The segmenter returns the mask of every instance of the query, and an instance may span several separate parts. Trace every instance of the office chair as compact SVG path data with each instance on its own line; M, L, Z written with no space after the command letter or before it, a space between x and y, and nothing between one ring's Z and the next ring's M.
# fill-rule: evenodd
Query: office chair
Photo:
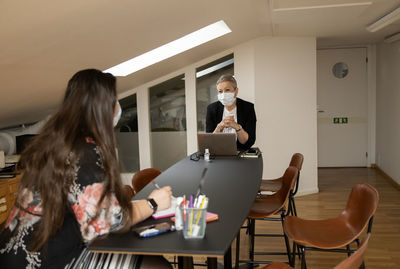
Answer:
M135 194L133 189L132 187L128 185L124 185L124 189L125 195L127 195L128 196L130 200L134 197L134 193Z
M300 176L300 172L302 168L304 157L301 153L296 153L292 155L292 157L289 166L293 166L297 168L298 170L298 174L294 188L290 191L289 202L291 205L291 215L297 216L297 212L295 204L294 196L297 194L299 183ZM262 180L261 183L260 188L260 192L265 191L269 191L274 192L278 191L281 187L282 183L282 178L277 178L279 179Z
M352 255L341 262L341 263L334 267L334 269L351 269L360 268L360 267L363 263L363 259L365 252L367 248L370 237L370 234L367 234L358 249ZM263 269L292 269L292 267L284 263L276 262L274 262L262 268Z
M250 239L249 260L239 260L240 232L238 233L236 243L236 267L239 263L260 264L270 263L266 261L254 261L254 255L287 255L289 263L291 264L290 248L288 239L285 233L281 234L255 234L255 221L258 220L277 221L281 221L282 225L285 218L289 213L290 211L289 195L291 190L296 182L298 171L296 167L291 166L286 169L284 175L279 179L283 182L281 188L275 193L271 195L258 197L255 200L248 216L248 227ZM254 248L255 242L255 237L261 237L259 236L276 237L284 237L286 248L286 252L255 252ZM272 217L279 214L281 217Z
M158 176L161 172L159 169L155 168L148 168L139 171L133 175L132 180L132 186L135 194L139 192L141 190L150 182Z
M337 217L321 220L307 220L294 216L288 216L284 221L284 230L288 237L292 239L294 243L292 256L294 262L296 246L299 246L302 260L302 268L306 268L306 250L314 250L347 253L349 255L354 251L350 249L350 244L355 241L359 245L359 236L367 226L367 233L371 233L373 218L379 199L379 195L376 189L365 183L359 183L354 185L348 199L346 207Z

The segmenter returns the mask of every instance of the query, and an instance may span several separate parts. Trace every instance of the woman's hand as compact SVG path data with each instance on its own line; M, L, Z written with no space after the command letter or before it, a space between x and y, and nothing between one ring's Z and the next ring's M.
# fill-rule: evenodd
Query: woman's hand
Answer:
M172 190L170 186L165 186L165 187L152 191L148 198L150 198L154 199L158 206L158 210L162 210L170 207L171 204Z
M225 128L229 128L230 127L236 130L237 128L238 130L239 126L235 121L234 118L233 114L232 116L228 116L226 117L222 120L224 123Z
M239 128L239 125L235 122L234 117L232 114L231 116L227 116L223 118L221 122L217 125L217 128L221 133L224 128L228 128L230 127L236 130L237 129Z

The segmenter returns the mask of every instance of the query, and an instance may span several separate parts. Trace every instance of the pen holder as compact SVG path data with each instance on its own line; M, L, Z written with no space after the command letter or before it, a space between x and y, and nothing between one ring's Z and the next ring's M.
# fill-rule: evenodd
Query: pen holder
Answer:
M204 238L206 227L206 222L207 208L185 208L181 207L182 214L183 218L183 234L185 239L199 239Z

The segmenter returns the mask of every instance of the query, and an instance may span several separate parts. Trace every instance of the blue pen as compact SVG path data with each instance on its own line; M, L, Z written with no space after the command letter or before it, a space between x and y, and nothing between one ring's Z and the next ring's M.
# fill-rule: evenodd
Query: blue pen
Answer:
M160 230L154 229L154 231L148 231L143 233L143 232L139 235L142 237L150 237L155 236L159 234L167 232L167 230Z

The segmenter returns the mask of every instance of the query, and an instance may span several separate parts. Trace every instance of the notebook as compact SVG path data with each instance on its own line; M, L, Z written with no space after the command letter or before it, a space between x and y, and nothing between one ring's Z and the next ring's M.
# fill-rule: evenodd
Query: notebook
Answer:
M210 222L218 220L218 214L209 212L207 212L206 217L206 222ZM171 220L174 221L175 221L175 217L172 217Z
M200 133L196 136L198 136L198 146L199 152L203 155L206 148L208 148L212 156L233 156L238 155L236 140L236 133Z
M177 205L177 199L176 197L172 197L171 201L171 205L169 208L162 210L157 211L156 213L151 216L155 219L157 219L174 216L175 214L176 209Z

